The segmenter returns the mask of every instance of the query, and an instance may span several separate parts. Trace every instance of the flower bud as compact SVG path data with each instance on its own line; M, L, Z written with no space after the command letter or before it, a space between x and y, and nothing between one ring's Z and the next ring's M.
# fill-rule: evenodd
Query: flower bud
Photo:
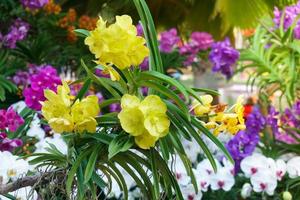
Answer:
M285 191L284 193L283 191L283 200L292 200L292 195L289 191Z
M242 188L241 193L241 197L245 199L249 197L250 197L252 190L252 188L250 184L249 183L245 183Z

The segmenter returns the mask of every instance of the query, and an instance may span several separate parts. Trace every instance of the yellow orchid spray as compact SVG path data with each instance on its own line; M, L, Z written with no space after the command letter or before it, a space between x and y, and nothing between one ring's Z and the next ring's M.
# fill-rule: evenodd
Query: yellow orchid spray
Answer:
M243 130L246 128L244 122L245 122L244 117L244 115L243 98L240 96L237 101L233 108L234 112L233 113L229 112L230 111L225 112L226 107L227 106L219 104L221 105L212 106L211 104L214 98L210 95L202 95L204 96L200 96L200 98L202 102L201 103L195 100L194 101L192 105L193 105L194 112L196 116L201 117L205 116L208 118L207 122L203 122L203 125L207 128L211 130L215 136L219 135L220 132L227 132L233 135L235 135L238 131Z
M85 44L89 46L90 51L94 54L96 59L96 63L103 65L105 69L103 70L110 75L113 81L118 81L120 78L118 72L113 69L112 65L115 65L118 69L123 70L132 66L137 66L142 63L145 57L149 56L149 49L145 45L146 41L143 37L137 36L137 31L136 27L132 24L132 20L130 16L126 15L116 16L116 22L108 26L104 20L100 16L97 23L97 27L92 31L90 31L90 35L85 39Z
M45 90L44 94L47 100L43 102L41 102L42 106L42 114L48 122L50 126L56 133L71 132L75 131L76 132L81 133L85 131L90 132L95 132L97 123L95 117L99 114L100 110L98 103L98 99L95 95L91 95L87 97L82 100L77 100L74 104L71 100L72 98L70 95L70 89L66 82L63 82L63 85L59 85L56 93L51 90Z

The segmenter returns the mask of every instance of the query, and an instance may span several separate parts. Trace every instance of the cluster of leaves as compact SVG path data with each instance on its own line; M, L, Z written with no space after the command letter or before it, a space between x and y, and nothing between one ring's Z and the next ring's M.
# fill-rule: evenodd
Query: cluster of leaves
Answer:
M262 25L258 26L252 39L250 47L241 51L240 61L242 62L240 67L236 72L243 71L250 68L255 69L250 71L248 82L252 87L255 83L259 88L262 99L267 99L277 91L281 92L280 100L285 97L290 106L295 100L300 98L299 89L300 91L300 83L299 79L300 67L299 59L300 53L300 41L294 38L293 31L294 26L292 26L285 31L283 27L283 21L278 29L274 28L274 24L271 23L271 19L266 19L266 21L262 21Z
M82 65L87 73L87 77L82 88L76 98L82 98L92 83L104 88L112 95L112 98L101 102L99 107L103 108L115 102L120 102L122 95L129 93L134 93L143 87L149 87L149 94L155 94L160 96L164 101L168 108L167 114L171 122L170 131L167 136L159 140L156 147L149 150L144 150L139 148L135 145L132 137L123 131L116 113L110 113L102 115L96 118L99 128L94 134L86 134L80 135L72 133L64 135L69 145L69 151L67 156L60 155L54 148L51 148L49 153L35 154L32 163L42 166L47 165L53 165L59 168L65 168L68 172L66 183L67 196L80 199L88 198L92 199L96 199L106 187L111 188L111 178L116 180L123 192L125 200L128 198L128 188L122 173L119 168L123 168L135 181L147 199L171 198L184 199L174 174L168 165L175 153L179 155L184 164L189 175L196 190L198 190L195 177L193 173L191 163L187 156L182 144L181 138L185 138L189 140L195 139L206 155L216 171L216 164L210 151L200 136L200 132L204 134L220 148L228 159L232 161L231 157L221 142L202 125L198 119L189 113L190 95L200 101L197 92L209 92L215 95L217 92L204 89L200 89L196 90L188 88L179 82L163 74L164 71L160 54L158 48L157 36L152 18L149 10L144 0L134 0L135 5L141 18L141 22L145 28L144 33L147 41L147 45L150 50L150 71L143 72L138 69L131 70L131 69L119 71L121 78L119 82L114 82L107 78L98 77L93 73L93 69L99 66L88 67L82 60ZM89 32L85 30L77 30L78 35L88 36ZM179 98L179 94L184 96L183 100Z

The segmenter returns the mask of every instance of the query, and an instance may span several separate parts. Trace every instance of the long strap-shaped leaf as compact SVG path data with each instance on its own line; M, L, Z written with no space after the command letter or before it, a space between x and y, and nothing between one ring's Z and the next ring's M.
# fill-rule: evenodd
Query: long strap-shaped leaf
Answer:
M148 7L145 1L146 0L133 0L139 15L140 16L143 27L144 33L145 36L147 41L147 45L150 50L150 71L157 71L162 73L164 72L160 53L158 47L157 35L154 24L153 20Z

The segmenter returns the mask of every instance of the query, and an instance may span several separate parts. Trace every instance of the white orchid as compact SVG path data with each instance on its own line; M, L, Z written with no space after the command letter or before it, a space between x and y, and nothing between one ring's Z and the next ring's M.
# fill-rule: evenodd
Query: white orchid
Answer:
M283 177L286 173L287 167L287 165L283 160L279 159L277 160L276 161L276 176L278 181L281 181Z
M196 179L197 184L199 189L204 192L207 192L208 188L210 184L210 176L204 171L197 170L193 169L194 174Z
M296 157L295 157L291 159L287 162L287 172L290 178L295 178L300 176L300 157L298 156Z
M224 157L222 160L222 163L225 168L230 171L230 172L233 176L235 172L234 169L235 171L234 164L230 162L227 158Z
M5 184L11 179L14 180L25 174L29 171L30 167L27 161L26 161L22 159L18 159L18 157L11 154L10 152L4 151L5 152L0 152L1 163L6 163L0 165L0 177L2 177L2 183Z
M241 169L245 175L248 178L262 171L262 172L270 169L270 160L269 160L264 156L260 154L254 153L254 154L245 158L241 161Z
M211 175L214 171L214 170L209 160L207 159L202 160L198 165L197 164L196 170L200 172L206 172L207 175ZM216 163L218 170L221 166L221 165L218 160L215 159L215 163Z
M249 183L245 183L242 188L241 193L241 197L245 199L251 196L252 188L252 187Z
M11 105L11 106L16 112L21 113L22 110L27 107L25 101L20 101L18 102L17 102Z
M194 188L192 184L189 184L185 186L181 186L181 191L184 199L187 200L201 200L202 198L202 192L200 191L197 192L199 193L196 193Z
M275 190L277 186L277 180L276 175L275 177L273 173L267 170L265 171L260 171L251 176L250 180L254 191L259 193L260 192L265 192L269 195L273 195Z
M222 168L218 168L217 172L212 174L210 177L210 185L212 190L219 190L221 189L225 191L229 191L233 186L235 182L234 176L233 175L229 169L224 167L220 167Z

